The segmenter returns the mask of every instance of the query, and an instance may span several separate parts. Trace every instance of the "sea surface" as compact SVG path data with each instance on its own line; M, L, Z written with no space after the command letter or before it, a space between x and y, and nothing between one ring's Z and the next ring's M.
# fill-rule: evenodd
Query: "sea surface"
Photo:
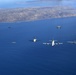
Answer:
M76 40L76 17L71 17L69 18L53 19L43 20L27 22L9 23L0 23L0 75L76 75L76 44L70 44L66 42L68 41L72 41ZM53 47L50 45L43 45L43 42L47 42L52 39L57 40L59 41L57 42L63 42L63 44L61 45L57 45ZM36 38L41 41L34 43L29 40L32 40L35 36ZM61 29L57 29L58 24L59 25L61 26Z
M47 0L49 1L45 0L41 1L37 0L0 0L0 8L15 8L28 7L41 7L54 6L68 6L76 8L76 0Z

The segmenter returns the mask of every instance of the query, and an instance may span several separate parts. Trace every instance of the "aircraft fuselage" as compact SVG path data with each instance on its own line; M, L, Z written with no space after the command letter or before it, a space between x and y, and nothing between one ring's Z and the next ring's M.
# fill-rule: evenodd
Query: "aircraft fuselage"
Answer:
M53 39L52 44L53 47L55 45L55 41Z
M33 39L33 42L37 42L37 39Z

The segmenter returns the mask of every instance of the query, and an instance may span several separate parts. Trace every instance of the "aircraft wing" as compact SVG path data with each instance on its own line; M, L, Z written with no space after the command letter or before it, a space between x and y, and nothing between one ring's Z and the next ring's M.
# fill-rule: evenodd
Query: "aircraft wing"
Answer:
M63 44L64 43L59 42L54 44L59 45Z
M76 40L74 43L76 44Z
M42 43L45 45L51 45L51 43Z
M28 40L31 42L33 42L33 40Z
M58 44L62 44L64 43L60 43Z
M72 41L67 41L67 43L75 43Z
M76 44L76 41L67 41L67 43Z

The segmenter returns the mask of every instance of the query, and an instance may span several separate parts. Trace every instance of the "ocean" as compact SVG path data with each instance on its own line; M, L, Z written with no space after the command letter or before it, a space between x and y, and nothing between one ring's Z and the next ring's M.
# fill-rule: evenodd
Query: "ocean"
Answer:
M52 19L42 20L26 22L22 22L6 23L0 23L0 75L76 75L76 44L70 44L66 42L68 41L72 41L76 40L76 17L72 17L68 18ZM63 44L61 45L56 45L53 47L50 45L43 45L43 42L49 42L49 40L53 40L51 39L58 40L59 42L63 42ZM32 40L35 36L36 38L41 41L35 43L28 40ZM61 29L57 29L57 26L61 25Z

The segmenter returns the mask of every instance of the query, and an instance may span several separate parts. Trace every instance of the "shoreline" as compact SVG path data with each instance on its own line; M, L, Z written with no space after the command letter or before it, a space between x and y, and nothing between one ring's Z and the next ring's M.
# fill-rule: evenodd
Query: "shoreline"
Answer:
M67 17L55 18L44 19L38 20L26 21L22 21L10 22L0 22L0 24L5 23L24 23L28 22L26 23L30 22L41 21L46 20L50 20L61 19L72 18L76 18L76 16L70 16L72 17Z
M8 23L19 22L27 22L39 20L42 20L56 18L61 18L72 17L76 17L76 9L69 7L62 7L57 6L53 7L44 7L30 8L14 8L10 9L12 8L8 9L0 9L0 23L5 22L5 23L10 22Z

